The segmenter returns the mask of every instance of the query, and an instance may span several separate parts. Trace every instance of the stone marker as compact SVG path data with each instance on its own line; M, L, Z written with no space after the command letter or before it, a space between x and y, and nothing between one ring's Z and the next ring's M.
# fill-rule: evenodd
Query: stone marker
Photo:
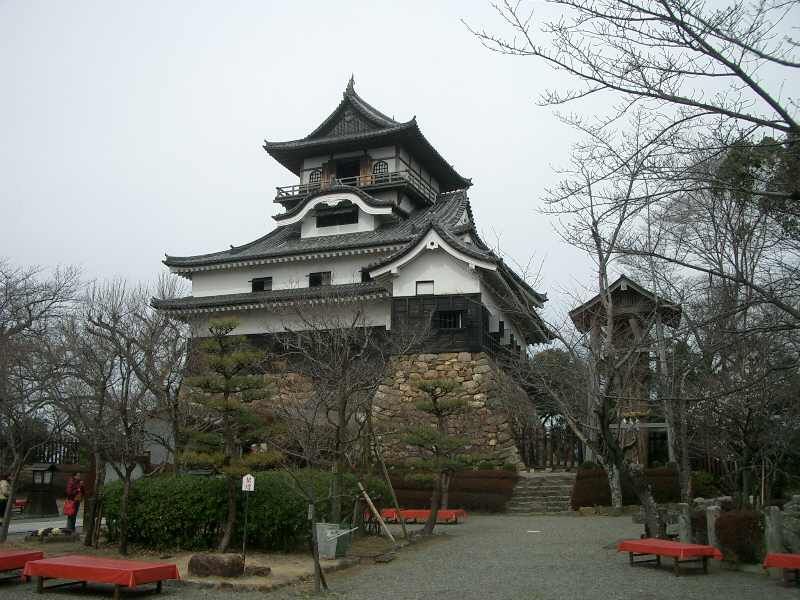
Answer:
M783 526L782 521L782 514L778 506L770 506L765 509L765 532L767 552L780 553L784 552L782 530Z
M716 531L716 523L721 511L720 506L712 505L706 508L707 531L708 539L708 544L717 548L721 548L720 547Z
M244 573L245 568L243 557L239 554L195 554L189 559L188 568L190 575L204 577L209 576L232 577L241 577Z
M782 539L788 552L793 553L800 553L800 495L793 495L790 501L784 505L782 518L783 524Z
M262 577L269 576L271 572L271 568L267 566L253 565L245 565L245 575L248 576Z
M678 513L677 517L679 540L684 543L692 543L692 532L691 511L688 503L680 503L677 505Z

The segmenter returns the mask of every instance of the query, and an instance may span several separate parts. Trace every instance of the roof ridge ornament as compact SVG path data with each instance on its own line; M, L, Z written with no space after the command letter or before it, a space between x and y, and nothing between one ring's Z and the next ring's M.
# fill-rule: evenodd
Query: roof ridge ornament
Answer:
M354 76L351 72L351 76L349 80L344 94L345 96L349 94L355 93L354 84Z

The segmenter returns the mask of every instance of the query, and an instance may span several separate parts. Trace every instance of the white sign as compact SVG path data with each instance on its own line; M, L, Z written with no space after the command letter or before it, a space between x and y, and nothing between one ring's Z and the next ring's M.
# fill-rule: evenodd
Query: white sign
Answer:
M246 474L242 479L242 491L247 492L253 492L255 485L255 480L254 476L250 474Z

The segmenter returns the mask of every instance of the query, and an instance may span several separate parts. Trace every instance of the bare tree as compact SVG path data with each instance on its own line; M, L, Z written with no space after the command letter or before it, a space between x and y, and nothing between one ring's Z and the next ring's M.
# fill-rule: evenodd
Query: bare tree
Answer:
M79 272L74 269L57 269L49 273L37 268L19 268L4 260L0 260L0 431L3 437L2 443L10 457L11 491L0 531L0 542L6 539L14 497L19 483L19 474L32 452L56 430L60 424L56 414L48 410L47 386L57 373L41 350L56 325L75 297L79 284Z

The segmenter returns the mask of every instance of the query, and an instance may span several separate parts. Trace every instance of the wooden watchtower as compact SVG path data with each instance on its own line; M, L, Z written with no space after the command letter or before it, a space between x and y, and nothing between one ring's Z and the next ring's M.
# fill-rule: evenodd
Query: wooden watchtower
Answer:
M638 442L632 458L647 466L654 458L650 457L649 439L662 440L666 444L666 425L659 410L654 410L651 361L655 346L653 337L661 327L676 328L681 320L681 307L645 288L623 274L601 293L571 311L570 317L578 330L583 333L589 333L590 346L594 352L603 352L603 360L614 359L621 362L622 368L614 370L616 380L609 382L608 390L618 397L619 426L638 436Z

